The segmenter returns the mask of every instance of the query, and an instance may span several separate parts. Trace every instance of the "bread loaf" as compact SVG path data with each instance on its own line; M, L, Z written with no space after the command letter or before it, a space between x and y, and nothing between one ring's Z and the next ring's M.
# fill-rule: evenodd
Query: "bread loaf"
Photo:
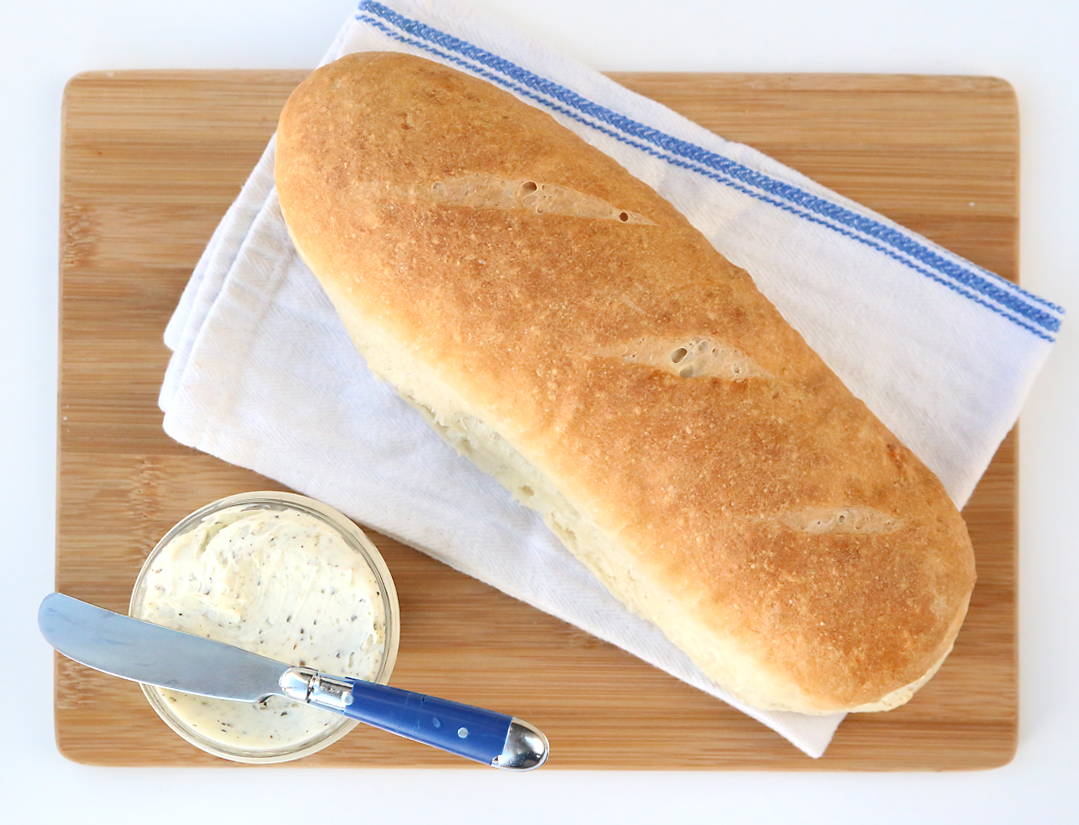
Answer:
M494 86L430 61L397 53L363 53L343 58L316 71L295 90L281 114L276 145L276 181L280 205L297 250L321 282L372 371L394 385L444 438L501 481L520 502L541 512L553 532L627 606L653 622L711 678L756 707L814 713L889 709L906 701L947 656L964 617L974 581L973 551L963 521L938 480L839 380L755 287L749 275L725 260L687 220L651 189L547 115Z

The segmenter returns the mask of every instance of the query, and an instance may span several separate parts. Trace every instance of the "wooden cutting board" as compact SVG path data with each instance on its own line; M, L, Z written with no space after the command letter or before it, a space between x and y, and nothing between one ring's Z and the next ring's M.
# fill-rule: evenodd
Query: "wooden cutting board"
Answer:
M57 590L123 612L144 556L171 525L194 508L224 495L280 485L174 443L162 432L157 393L169 355L161 335L197 258L271 136L280 107L304 71L86 73L71 80L63 101L58 478ZM1015 751L1017 723L1016 592L1016 444L1014 434L1006 440L965 512L976 549L979 577L966 625L942 671L911 703L893 712L848 717L824 758L812 761L767 728L633 657L390 540L375 536L399 588L404 626L394 685L513 712L538 724L553 742L549 768L872 770L987 768L1007 763ZM902 76L621 74L615 79L731 139L748 143L1009 279L1017 276L1018 124L1015 96L1008 84L994 79ZM58 657L54 694L58 748L74 761L102 765L229 765L189 746L161 723L133 684L102 675ZM360 728L332 747L297 764L309 766L401 766L466 767L468 763L371 729Z

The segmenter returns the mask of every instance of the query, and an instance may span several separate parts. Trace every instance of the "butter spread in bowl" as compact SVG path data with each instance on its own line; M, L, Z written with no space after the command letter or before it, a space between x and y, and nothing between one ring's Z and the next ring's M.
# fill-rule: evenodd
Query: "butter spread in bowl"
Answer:
M336 511L310 499L286 493L253 493L221 499L191 514L172 529L151 552L136 583L129 613L134 617L220 641L293 665L304 665L331 674L387 683L397 654L399 611L393 582L378 551L354 524ZM241 762L271 762L299 758L331 744L355 726L354 721L276 696L255 704L207 698L144 685L143 689L155 710L181 736L210 753Z

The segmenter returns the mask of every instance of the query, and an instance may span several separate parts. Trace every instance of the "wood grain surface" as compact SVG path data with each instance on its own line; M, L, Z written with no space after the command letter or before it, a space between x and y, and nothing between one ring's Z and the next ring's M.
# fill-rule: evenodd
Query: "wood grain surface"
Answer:
M161 336L195 262L272 134L281 105L305 72L138 72L89 73L72 79L64 96L60 287L60 348L56 588L122 613L142 561L161 535L187 512L223 495L281 485L176 444L163 433L157 395L169 354ZM1009 435L965 511L977 554L979 579L966 623L943 670L907 705L891 713L848 716L823 759L811 760L762 725L603 642L387 539L374 535L399 588L404 629L393 684L511 712L539 724L553 743L549 768L883 770L988 768L1005 764L1015 752L1017 721L1016 590L1016 440ZM732 140L745 142L1011 280L1017 277L1018 123L1012 88L995 79L907 76L620 74L614 78ZM146 703L138 687L56 657L55 732L61 752L75 761L100 765L233 765L197 751L166 728ZM296 764L306 766L471 767L440 752L362 726L333 746Z

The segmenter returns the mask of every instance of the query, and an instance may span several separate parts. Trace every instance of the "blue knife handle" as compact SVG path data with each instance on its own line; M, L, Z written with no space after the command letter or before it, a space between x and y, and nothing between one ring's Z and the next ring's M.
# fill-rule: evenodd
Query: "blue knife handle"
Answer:
M326 674L305 666L289 667L279 678L281 693L291 699L338 713L369 725L493 767L518 771L532 770L544 764L549 754L549 744L546 736L533 725L515 717L464 704L370 682Z
M369 725L491 766L503 752L513 717L472 706L369 682L346 679L351 685L351 700L340 711L347 716Z

